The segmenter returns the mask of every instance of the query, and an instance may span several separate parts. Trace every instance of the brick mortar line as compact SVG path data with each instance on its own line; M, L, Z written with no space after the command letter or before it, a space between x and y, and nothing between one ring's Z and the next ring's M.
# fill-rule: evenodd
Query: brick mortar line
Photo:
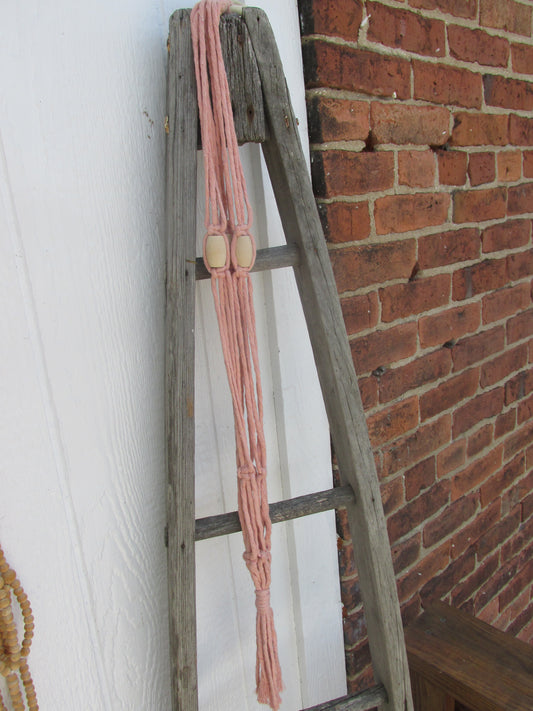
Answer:
M410 566L408 566L401 571L401 575L397 576L397 581L399 584L401 578L403 578L410 574L415 572L417 565L433 554L437 550L447 541L446 537L429 548L423 547L423 528L425 523L431 521L444 511L450 504L447 503L428 519L426 519L413 529L412 532L420 533L421 550L418 559ZM437 573L432 578L447 569L457 559L452 559L449 553L449 560L443 567L438 569ZM412 600L414 596L419 595L420 591L418 589L414 594L403 601L403 605ZM409 533L394 542L396 544L408 540Z
M487 190L500 187L511 188L533 184L533 180L529 177L521 176L514 180L504 180L496 178L491 181L472 185L470 176L466 173L465 183L458 185L441 183L438 179L438 156L435 156L435 166L436 170L435 183L430 186L413 186L403 183L396 184L384 190L375 190L359 194L340 194L329 197L315 196L316 204L331 204L337 202L355 202L368 201L371 197L378 198L390 195L411 195L426 194L435 192L453 194L466 191L470 192ZM502 151L496 147L486 150L478 146L473 146L466 150L460 148L456 150L444 151L452 154L479 155L487 155L494 154L496 163L500 154L520 153L523 157L523 151L513 148L502 147ZM366 152L346 145L353 142L337 142L317 145L325 147L312 148L312 151L317 153L326 152L352 153L358 155ZM392 144L388 144L374 153L389 153L398 154L408 152L429 153L432 149L416 147L408 147L399 150ZM394 175L398 177L398 167L396 159L394 165Z
M357 36L357 41L364 41L367 39L367 35L369 27L369 21L368 8L365 0L363 3L363 14L360 25L358 29Z
M367 641L367 634L360 638L362 639L356 643L352 645L345 645L346 649L352 652L357 651L360 647L364 646ZM352 608L351 612L356 612L360 609L364 616L364 607L361 602L358 606Z
M443 477L438 480L442 480L452 477L458 472L469 466L482 457L496 445L503 444L506 440L515 430L512 430L497 437L493 435L492 440L484 447L473 455L466 455L465 462L455 467ZM517 408L518 400L508 405L505 405L501 412L479 422L478 424L454 439L454 443L463 440L467 443L470 438L475 435L484 427L488 424L494 425L496 420L500 415ZM392 475L390 479L392 480L401 474L403 476L414 465L408 465ZM381 410L374 408L375 412L365 411L365 418L371 414L376 414ZM504 463L512 459L516 455L512 455L506 459L502 459ZM424 387L424 392L428 392L432 387L426 387L427 383ZM418 424L423 426L430 421L429 419ZM437 388L444 380L434 381L433 385L438 382ZM376 448L375 453L381 452L382 446ZM466 369L452 375L458 375L466 371ZM442 411L437 417L447 413L447 411ZM459 406L462 401L458 402L455 407ZM384 443L385 447L390 443ZM520 427L525 423L521 423Z
M508 216L506 219L498 218L481 222L458 223L450 222L444 222L439 225L433 225L400 233L389 233L382 235L371 233L367 238L340 243L327 243L328 252L341 251L346 248L384 245L392 243L429 236L434 236L444 232L454 232L466 229L479 229L483 231L491 227L511 221L532 219L533 213L525 213L521 215ZM466 260L436 267L424 269L424 274L433 275L436 269L454 269L454 265L464 264L466 266L480 262L481 257L470 260ZM349 290L345 292L340 292L338 296L353 295L359 290ZM490 259L490 252L481 254L486 255L485 259ZM360 202L347 200L342 202L355 203Z
M532 27L528 36L512 32L503 28L498 28L481 25L480 9L478 5L475 19L467 18L451 14L439 9L421 8L414 8L410 5L406 6L403 1L398 4L393 4L387 0L379 0L379 4L383 6L398 10L403 10L415 16L423 19L436 20L441 22L446 28L450 25L457 25L464 28L472 30L478 29L493 37L507 39L511 44L514 39L515 43L532 44L533 24L533 13L532 16ZM368 24L368 10L365 2L364 11L364 15L358 33L358 41L367 40ZM531 3L522 3L518 1L517 4L527 8L531 8ZM302 35L302 40L308 37L318 36L316 34ZM341 37L333 36L337 39L351 42Z
M518 602L519 602L521 596L526 603L518 614L523 614L531 605L529 586L526 587L518 591L512 599L500 610L500 593L496 597L498 605L498 612L490 624L506 631L514 623L514 619L506 620L506 613L511 612L511 606Z
M448 374L426 383L409 389L396 398L383 403L379 402L371 408L368 408L364 413L366 418L380 413L390 407L416 395L420 397L437 388L456 377L473 370L482 367L506 353L506 347L459 370L451 370ZM483 388L478 384L478 388L483 393L500 386L525 370L529 364L527 364L507 374L495 383L489 388ZM502 410L499 414L505 413L517 407L517 403L528 396L524 397L503 406ZM429 421L446 413L449 408L429 418L418 424L424 424ZM424 355L430 355L439 351L444 346L430 348ZM472 428L474 433L483 426L480 422L478 427L477 425ZM387 368L385 372L394 372L398 368ZM470 399L480 393L477 391L467 399ZM381 449L383 445L379 445L376 449ZM478 335L480 331L470 335ZM458 438L460 439L466 434L464 433ZM500 436L505 437L508 433ZM370 375L368 377L379 377ZM458 403L457 404L451 407L457 407Z
M509 253L512 255L517 255L529 252L533 247L529 242L528 244L513 250L501 250L497 252L483 253L479 258L467 260L437 267L421 269L417 275L417 279L424 278L430 278L436 276L449 274L453 276L453 274L466 268L478 265L482 262L491 261L498 261L505 257ZM508 286L514 286L526 279L529 280L533 279L533 274L518 280L513 280ZM496 290L484 292L485 295L506 288L507 287L500 287ZM452 303L462 303L468 299L464 299ZM400 279L398 283L406 283L406 281ZM354 290L354 295L359 294L358 290ZM386 282L388 287L390 282Z
M346 611L346 617L343 616L343 619L346 619L351 616L360 611L363 611L363 615L364 613L362 603L357 604L353 607L347 608L343 602L343 606ZM340 577L341 582L350 582L350 579ZM356 579L358 579L356 575ZM342 602L342 595L341 600ZM357 646L359 645L354 645Z
M514 598L501 610L499 608L499 598L500 594L497 595L498 601L498 613L496 617L490 624L496 627L498 627L499 622L501 624L504 619L505 613L510 609L511 605L515 603L521 595L528 591L529 586L526 587L518 591ZM531 606L532 602L531 597L528 598L526 606L523 609L519 614L521 614L525 611ZM504 632L513 624L516 618L511 620L505 625ZM531 591L529 591L529 595L531 595ZM532 620L527 624L531 624ZM502 629L501 626L498 628Z
M405 187L400 184L399 161L399 151L393 149L393 159L394 163L393 167L394 183L394 187L397 194L401 194L402 187ZM434 193L436 191L435 184L435 175L434 177L433 186L430 187Z
M454 501L443 505L439 510L423 521L406 534L393 543L395 544L402 543L407 541L412 533L420 533L421 543L421 554L412 566L408 566L401 571L401 575L396 576L398 583L400 578L403 578L414 572L418 564L430 556L447 542L451 542L453 535L463 530L463 527L456 529L446 536L429 547L425 547L423 543L423 529L426 523L436 520ZM477 555L474 569L466 574L459 581L455 581L452 589L446 594L450 594L457 584L474 574L483 561L477 561ZM468 548L461 555L456 558L452 558L450 553L448 561L432 578L444 571L464 554ZM484 510L479 501L478 506L474 514L464 523L468 523L474 520ZM419 594L419 590L405 600L404 599L403 604L409 602L414 596ZM470 492L466 492L465 496L475 491L475 486ZM412 501L419 497L415 497ZM484 584L485 580L480 586Z
M392 189L394 195L402 196L407 195L432 194L446 192L452 196L460 190L469 192L477 190L491 190L501 187L512 188L527 184L533 181L522 176L512 181L495 178L493 180L473 185L468 174L464 185L443 185L438 180L438 157L435 158L435 171L433 184L428 186L412 186L405 183L400 183L398 159L399 154L406 152L428 153L427 149L416 150L409 148L404 151L394 151L394 176L395 180ZM494 151L473 150L469 151L456 151L468 155L486 155L495 154L495 172L497 172L497 161L500 154L516 152L512 150ZM315 198L317 205L326 205L341 202L349 204L356 204L360 202L368 203L369 198L365 198L361 201L348 199L338 200L334 198ZM360 152L330 147L324 150L333 151L337 150L345 152L358 154ZM343 195L338 198L350 198L352 195ZM441 188L452 188L451 192ZM451 223L455 225L464 223Z
M355 545L350 534L350 538L345 538L341 536L339 536L339 538L342 542L342 547L337 549L340 554L341 550L345 549L350 546L351 546ZM355 577L357 577L357 573L349 576L341 576L341 580L346 581Z
M451 540L456 533L462 530L463 527L474 521L483 509L479 500L474 512L468 519L461 521L461 527L454 530L430 546L425 546L423 540L423 535L421 535L421 550L427 554L422 557L425 558L431 555L446 542ZM419 533L423 534L423 527L425 523L435 520L452 504L456 502L451 501L450 504L446 504L431 516L431 517L420 524L422 527ZM453 563L458 558L452 559L450 555L450 563ZM438 480L441 481L445 480L445 478ZM415 500L416 498L409 500L411 501ZM465 497L468 493L464 495Z
M400 59L410 62L414 59L431 64L442 64L460 69L466 69L475 74L495 74L513 78L517 74L527 77L526 81L531 81L531 75L515 71L510 67L501 67L458 59L448 54L440 56L420 53L398 47L392 47L377 41L368 39L348 40L342 37L337 37L316 33L309 35L304 35L301 39L303 45L318 41L338 47L347 47L351 49L367 51L386 57ZM513 44L523 44L528 47L533 47L533 42L517 42ZM507 39L498 35L493 36L497 39ZM483 29L477 27L467 29Z
M366 143L360 139L353 139L351 140L347 140L331 141L319 143L309 143L310 151L323 152L330 150L357 153L357 154L365 152Z
M495 219L473 222L467 222L459 223L453 222L449 219L439 225L433 225L418 229L404 232L380 234L371 233L368 238L342 243L327 243L328 251L334 251L341 250L347 247L360 246L367 246L379 244L387 244L393 242L411 239L417 239L421 237L434 235L444 231L446 232L455 231L454 226L457 230L464 229L481 229L482 231L502 222L502 218L495 218ZM511 220L518 219L533 219L533 213L522 213L517 215L508 215L507 218ZM453 209L453 201L450 201L450 209ZM369 202L369 208L374 206ZM429 190L426 194L433 194ZM472 261L475 262L480 260L478 259Z
M444 148L433 149L430 144L408 144L389 143L376 145L370 153L382 153L393 152L397 153L412 152L435 153L435 161L438 161L437 150L450 153L481 154L495 153L496 158L503 153L525 153L519 148L530 148L533 152L533 145L530 147L511 144L500 145L490 144L463 146L452 146L448 149ZM309 143L310 150L318 152L337 151L358 153L370 152L365 150L366 144L361 138L352 140L327 141L320 143ZM524 182L533 182L532 178L522 176L513 181L500 181L496 179L490 182L473 186L467 185L473 189L478 189L485 185L490 185L495 182L504 182L506 186ZM401 186L414 191L424 191L425 188L417 186L409 186L405 184ZM462 185L448 185L437 182L437 185L457 189L465 186ZM329 198L317 198L317 200L325 201ZM329 201L335 199L330 197Z
M396 56L408 60L412 59L427 60L437 64L442 60L447 60L444 64L469 70L476 69L475 73L496 73L503 76L508 76L512 78L518 78L525 81L532 81L532 74L513 69L513 46L520 45L533 48L533 42L509 42L509 54L506 66L487 64L477 61L471 61L454 57L451 53L449 46L448 32L445 31L445 51L442 55L422 54L413 50L409 50L384 44L376 40L365 39L349 45L353 47L372 51L378 48L389 49L385 56ZM466 28L464 29L479 30L485 32L491 39L508 39L498 34L492 34L481 27ZM313 39L319 38L323 39L327 35L314 35Z
M443 56L424 55L397 47L391 47L368 39L355 41L350 41L343 38L319 34L313 34L302 37L302 44L309 44L314 41L320 41L331 45L345 47L356 50L361 50L374 53L384 57L401 59L410 63L412 69L412 60L415 59L421 62L460 69L481 75L489 74L510 79L516 79L528 83L533 83L533 79L531 75L517 72L511 68L479 64L458 59L449 55ZM531 42L525 45L533 47L533 42ZM474 29L482 29L478 27Z
M364 337L377 331L386 330L410 323L421 318L438 314L450 309L482 302L485 296L521 285L525 285L531 282L533 274L518 280L514 280L508 284L495 290L486 291L464 299L454 300L451 295L449 302L431 309L395 319L391 321L378 323L385 328L380 329L375 326L360 330L348 336L349 341ZM378 291L399 285L404 286L409 282L404 278L398 278L382 283L384 284L367 285L358 289L350 290L338 294L339 300L347 300L355 297L364 296L375 293L379 299ZM502 321L508 321L513 315L486 324L482 324L478 330L480 333L488 330ZM424 274L424 278L429 279L436 276L452 276L455 272L447 270L448 271L434 271L430 274ZM467 263L454 271L459 271L472 265L479 264L479 260ZM517 313L525 312L523 309ZM514 343L509 345L514 347Z
M531 118L533 111L522 109L508 109L496 106L488 105L484 108L465 107L453 104L434 103L426 100L410 98L406 99L395 99L389 96L372 95L367 93L329 87L315 87L306 89L306 100L308 101L316 96L321 97L370 103L377 102L395 105L429 108L434 107L447 109L453 115L459 113L465 113L509 116L515 114L523 118ZM527 150L528 146L517 146ZM533 149L533 145L528 148ZM533 85L533 76L531 82Z
M360 638L360 641L353 645L347 645L345 644L344 648L346 652L352 654L356 654L360 652L364 647L368 645L368 635L366 634ZM365 672L370 668L372 668L372 663L370 660L360 671L350 675L346 674L346 679L348 683L358 681ZM357 691L361 691L362 689L357 688Z
M382 191L373 191L372 195L379 192L379 197L394 196L403 196L407 195L412 196L424 194L446 193L453 195L458 192L470 192L495 189L500 187L513 188L533 182L528 178L520 178L514 181L503 181L496 178L493 181L472 185L467 175L467 182L463 185L444 185L438 182L428 187L410 186L403 183L395 183L390 190L394 192ZM460 151L468 155L475 154L487 154L494 151ZM338 150L344 152L350 152L359 153L346 149L326 149L329 150ZM449 219L448 222L455 224L466 224L464 223L456 223ZM347 194L339 197L352 197ZM329 203L322 204L330 204L336 200L332 199ZM346 200L343 202L356 202ZM533 213L522 213L528 215ZM392 233L395 234L404 234L402 233ZM400 151L394 151L396 154Z
M485 296L514 287L522 283L526 284L531 281L531 277L494 291L488 291L460 301L451 300L448 304L426 311L421 314L415 314L390 322L378 324L381 328L377 326L362 330L347 337L350 343L373 334L387 331L400 326L418 322L421 317L434 316L444 313L448 310L476 304L481 304ZM505 325L510 319L528 310L521 309L517 312L486 324L480 324L479 328L472 334L467 333L457 340L473 335L479 334L501 325ZM507 334L505 334L505 342L506 348L514 348L523 343L531 340L531 334L512 343L507 343ZM435 345L424 347L419 344L416 353L423 355L436 349ZM413 355L394 362L400 364L412 362ZM340 298L350 298L342 294ZM355 296L367 294L354 293ZM394 286L387 281L387 286Z
M375 193L367 193L362 195L340 195L329 198L325 197L315 197L315 201L317 205L327 205L339 203L354 204L365 204L371 201ZM494 218L483 222L495 223L518 219L532 219L527 217L523 218L519 215L510 215L503 218ZM424 230L432 230L437 233L442 231L442 227L449 223L442 223L439 225L432 225L416 230L412 230L411 232L420 232ZM449 186L439 184L439 187L450 189L451 193L459 191L463 186ZM478 221L473 223L451 223L452 228L456 226L458 230L463 228L463 225L469 224L478 225ZM533 182L530 178L522 178L521 182L517 182L510 187ZM378 237L385 237L389 234L399 235L410 234L409 231L400 233L387 233L384 235L378 235ZM474 187L469 187L469 190L482 190L484 186L476 186ZM412 187L413 193L407 193L415 195L418 194L419 189ZM386 195L378 195L379 198ZM527 215L532 213L523 213Z
M479 396L499 389L503 385L502 381L498 381L490 387L484 388L478 383L477 389L469 396L430 417L419 421L419 425L426 425L436 421L444 415L451 413L463 404L465 404ZM501 412L479 421L472 428L461 434L460 438L464 436L467 439L478 431L489 422L494 422ZM443 384L454 377L476 369L480 366L476 364L468 368L453 374L438 384ZM509 374L510 378L522 371L522 368ZM471 463L476 460L478 453L476 453L476 457L472 459ZM414 430L419 429L416 426ZM505 380L506 375L502 380Z
M458 371L450 373L429 383L410 389L394 400L384 403L380 403L365 411L365 419L379 413L405 400L416 396L420 397L443 384L464 373L481 367L505 353L505 349ZM525 366L508 373L490 387L482 388L479 384L475 393L459 402L423 421L400 436L377 445L373 449L375 454L381 453L393 442L402 439L421 425L425 426L447 414L451 414L464 400L464 404L479 395L501 388L512 378L524 371ZM501 415L518 408L519 402L527 397L526 396L503 406L501 412L484 419L459 436L456 441L463 440L467 441L488 424L495 424L496 419ZM479 459L496 444L505 442L513 432L506 432L501 435L492 439L490 443L473 455L467 457L464 463L450 471L444 479L452 477L454 473L465 468ZM405 467L401 468L390 477L391 481L404 473L414 465L411 463ZM503 463L510 461L515 455L513 454L503 459ZM521 428L525 423L521 423L517 429ZM382 481L387 481L387 477Z
M365 410L365 419L376 415L394 405L402 402L406 399L416 396L420 397L437 388L458 376L490 363L490 356L460 370L452 371L447 375L424 384L409 389L396 398L384 403L379 402L374 406ZM527 370L528 362L523 367L513 371L499 380L490 387L483 388L478 384L476 392L465 400L465 402L481 394L503 387L514 377ZM498 416L517 408L520 401L532 394L530 394L508 404L504 403L501 411L487 419L495 422ZM460 435L458 439L467 438L480 429L487 422L483 420L472 427L467 432ZM457 404L419 423L420 426L436 420L458 405ZM506 348L492 355L494 359L506 354ZM503 441L511 433L505 433L496 439ZM439 350L438 348L428 349L427 355ZM374 448L377 453L382 450L383 445L379 445ZM392 372L403 366L399 365L398 368L389 368L386 372ZM364 376L357 376L358 380L363 377L372 377L371 373ZM526 344L518 342L512 346ZM401 439L403 435L395 439Z

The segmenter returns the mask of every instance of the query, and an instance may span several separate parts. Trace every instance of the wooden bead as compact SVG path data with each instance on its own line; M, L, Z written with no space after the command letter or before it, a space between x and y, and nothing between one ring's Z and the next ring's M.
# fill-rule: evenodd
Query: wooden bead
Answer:
M250 235L240 235L237 239L235 250L236 261L239 266L246 269L250 268L252 264L254 256L253 244Z
M13 584L12 583L15 579L16 578L16 574L14 570L10 569L8 569L3 575L4 581L9 585Z
M225 266L227 262L227 249L226 240L223 235L208 235L206 239L205 250L205 258L207 262L207 266L212 269L217 268L221 268Z

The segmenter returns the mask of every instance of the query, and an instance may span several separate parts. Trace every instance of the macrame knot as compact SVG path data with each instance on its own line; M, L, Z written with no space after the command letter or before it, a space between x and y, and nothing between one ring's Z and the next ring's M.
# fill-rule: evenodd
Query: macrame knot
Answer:
M253 566L258 563L257 562L259 553L257 552L249 551L245 551L242 556L247 565L247 567Z
M233 274L236 278L240 278L241 279L249 276L249 270L250 269L238 266L234 268Z
M240 480L250 480L255 474L255 468L251 465L243 465L238 467L237 471L237 475Z
M258 612L264 611L268 611L270 608L270 592L269 588L264 590L255 590L256 598L255 602Z
M262 559L264 563L265 562L269 564L271 563L271 560L272 556L270 551L268 550L260 550L258 553L258 558Z

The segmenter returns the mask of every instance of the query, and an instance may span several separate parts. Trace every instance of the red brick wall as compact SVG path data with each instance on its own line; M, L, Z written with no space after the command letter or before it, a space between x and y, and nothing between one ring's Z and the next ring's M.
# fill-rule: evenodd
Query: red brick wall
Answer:
M299 0L308 104L313 184L330 252L377 461L404 620L417 616L424 601L442 598L525 640L533 642L533 309L531 298L533 267L533 81L532 2L522 0ZM348 556L352 543L340 515L340 553L348 676L353 691L370 677L356 572Z

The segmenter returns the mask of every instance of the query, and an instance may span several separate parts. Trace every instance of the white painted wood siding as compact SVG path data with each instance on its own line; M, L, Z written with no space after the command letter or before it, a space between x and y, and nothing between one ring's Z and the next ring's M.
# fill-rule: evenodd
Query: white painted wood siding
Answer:
M0 541L28 592L35 611L36 634L30 660L42 711L164 711L170 708L166 592L164 429L164 129L167 26L170 13L187 2L144 0L83 3L4 0L0 34ZM273 597L286 687L283 710L291 711L344 693L344 671L334 528L331 513L275 528ZM271 501L330 486L328 435L291 275L286 271L255 278L265 382ZM200 697L202 711L254 709L254 624L253 597L238 535L197 545ZM199 291L198 366L198 515L216 513L235 508L232 427L208 287L202 283ZM273 22L302 130L306 131L296 2L260 2ZM246 147L244 155L255 205L257 236L261 246L281 242L281 231L257 147Z

